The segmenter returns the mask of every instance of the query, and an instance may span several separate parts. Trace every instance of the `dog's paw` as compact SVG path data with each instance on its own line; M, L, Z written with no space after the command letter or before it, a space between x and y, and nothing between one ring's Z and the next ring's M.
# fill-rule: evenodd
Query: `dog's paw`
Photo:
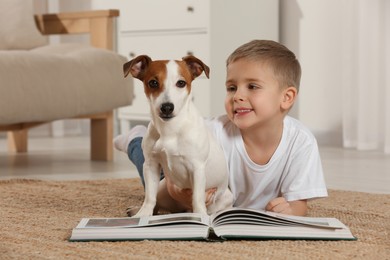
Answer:
M138 217L151 216L156 212L152 209L151 209L143 207L129 207L127 210L127 215L130 217Z
M133 217L134 216L139 212L140 208L141 207L132 206L134 207L130 207L126 209L126 212L129 217Z
M195 213L199 213L205 215L207 215L208 214L207 209L205 205L199 205L201 206L197 206L193 208L193 212Z

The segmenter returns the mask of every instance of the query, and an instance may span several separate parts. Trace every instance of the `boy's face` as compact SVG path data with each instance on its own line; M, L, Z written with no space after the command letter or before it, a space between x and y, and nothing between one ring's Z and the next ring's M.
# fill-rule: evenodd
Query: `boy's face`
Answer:
M243 130L256 126L260 126L280 124L284 116L284 110L285 90L279 87L279 83L276 79L272 70L266 63L244 60L243 58L229 64L227 68L227 77L226 84L227 92L225 102L225 109L230 120L239 128Z

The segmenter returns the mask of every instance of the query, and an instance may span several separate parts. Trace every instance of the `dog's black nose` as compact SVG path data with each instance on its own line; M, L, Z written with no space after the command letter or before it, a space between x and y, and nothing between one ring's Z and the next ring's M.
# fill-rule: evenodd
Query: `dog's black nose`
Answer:
M160 108L161 113L163 117L170 117L172 113L174 110L174 104L172 103L163 103Z

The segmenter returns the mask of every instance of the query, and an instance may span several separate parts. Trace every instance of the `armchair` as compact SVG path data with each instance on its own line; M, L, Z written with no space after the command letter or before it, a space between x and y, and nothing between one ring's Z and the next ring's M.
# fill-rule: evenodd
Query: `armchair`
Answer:
M113 136L113 109L131 104L133 96L133 82L123 79L122 66L126 59L112 51L113 43L114 18L120 15L118 10L103 10L97 11L36 15L34 20L31 12L31 20L42 35L61 34L73 34L88 33L90 37L90 46L70 44L46 45L46 40L38 39L36 46L13 47L12 41L18 45L28 44L34 40L24 42L2 35L2 39L11 39L9 43L0 42L0 131L7 131L8 149L12 152L27 152L28 130L32 127L56 120L70 118L89 118L91 123L91 160L112 160L113 156L112 140ZM5 3L12 6L19 2L16 9L28 6L29 1L21 0L0 0L0 28L0 34L5 34L1 27L8 26L5 30L9 32L9 23L2 23L3 14L10 11L3 8ZM12 14L11 19L19 14Z

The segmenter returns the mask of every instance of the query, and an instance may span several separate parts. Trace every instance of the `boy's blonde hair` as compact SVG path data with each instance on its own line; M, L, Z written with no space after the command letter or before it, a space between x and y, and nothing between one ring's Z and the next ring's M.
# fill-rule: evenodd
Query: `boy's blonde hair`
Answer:
M299 61L296 58L295 54L283 45L274 41L266 40L253 40L237 48L227 59L227 66L231 63L240 59L245 59L258 62L264 62L271 67L281 87L288 87L293 86L299 91L300 80L301 76L301 69Z

